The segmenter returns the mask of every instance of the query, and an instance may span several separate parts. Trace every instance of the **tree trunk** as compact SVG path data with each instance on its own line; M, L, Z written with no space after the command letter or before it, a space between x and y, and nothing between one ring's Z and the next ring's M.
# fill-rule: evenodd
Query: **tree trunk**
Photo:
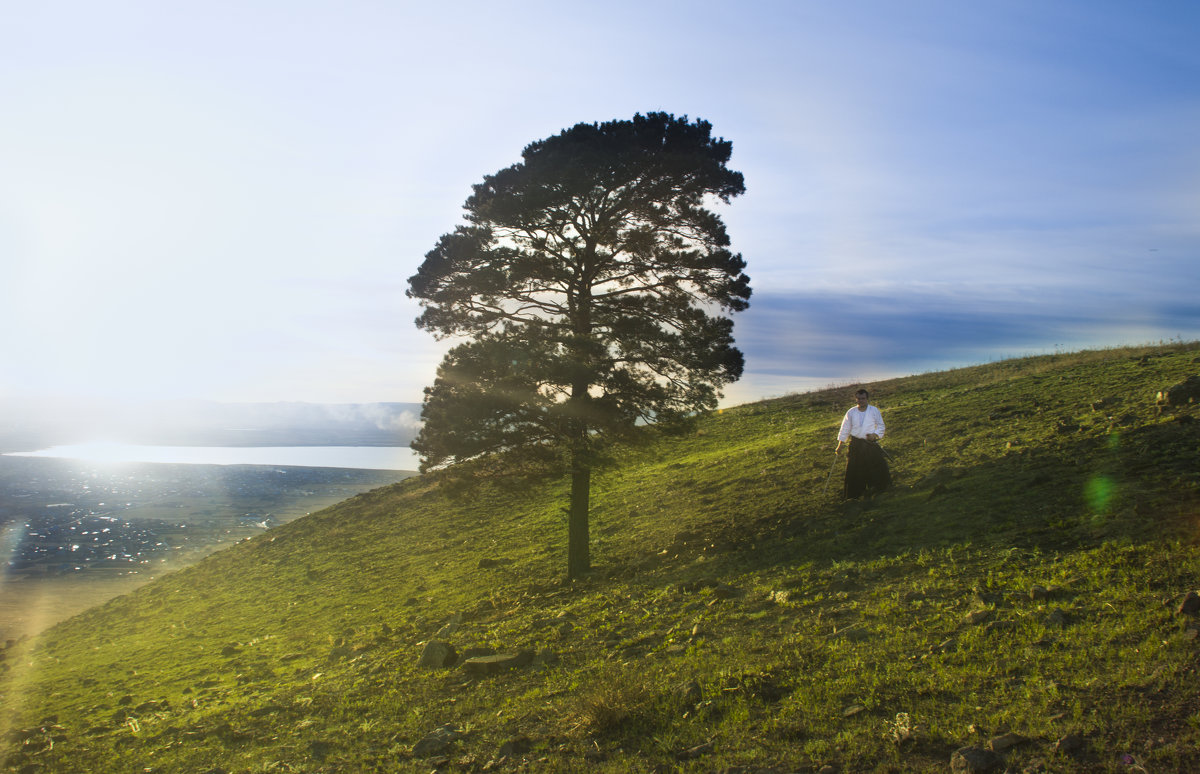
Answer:
M572 479L568 523L568 579L574 580L580 578L590 570L589 535L589 523L590 467L580 458L581 454L577 451L573 454L572 467Z
M568 521L568 579L573 580L583 577L590 569L589 524L590 473L592 464L589 433L589 392L592 381L592 359L594 355L591 339L591 291L588 277L578 277L577 290L571 301L572 345L572 360L577 372L573 377L569 402L573 404L571 434L571 470L572 480ZM594 258L595 245L589 243L585 252L589 258Z

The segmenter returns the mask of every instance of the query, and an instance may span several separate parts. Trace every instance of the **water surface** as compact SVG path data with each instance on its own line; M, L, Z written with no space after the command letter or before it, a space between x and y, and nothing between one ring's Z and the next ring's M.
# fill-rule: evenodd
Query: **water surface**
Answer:
M148 462L153 463L223 465L260 465L414 471L418 469L419 457L410 447L356 446L252 447L209 447L153 446L106 442L85 443L57 446L35 451L10 453L11 456L72 459L108 463Z

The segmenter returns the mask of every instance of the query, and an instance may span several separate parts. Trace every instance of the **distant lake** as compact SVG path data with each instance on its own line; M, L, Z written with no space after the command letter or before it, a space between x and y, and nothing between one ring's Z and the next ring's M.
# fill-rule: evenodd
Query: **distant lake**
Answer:
M208 447L152 446L102 442L57 446L37 451L11 453L7 456L73 459L101 463L125 463L134 462L212 465L256 465L417 471L419 463L418 454L408 447L322 446L288 447Z

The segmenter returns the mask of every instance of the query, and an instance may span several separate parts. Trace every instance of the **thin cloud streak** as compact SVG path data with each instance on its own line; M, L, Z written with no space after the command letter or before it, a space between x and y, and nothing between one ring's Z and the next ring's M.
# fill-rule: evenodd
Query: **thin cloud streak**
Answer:
M1166 305L1150 305L1114 295L1104 300L1091 296L1080 299L1064 294L1025 299L964 298L961 294L897 288L891 293L757 293L753 307L737 321L737 341L747 356L746 376L727 392L733 403L752 396L760 397L962 366L1012 357L1083 348L1145 343L1200 336L1200 303L1181 299Z

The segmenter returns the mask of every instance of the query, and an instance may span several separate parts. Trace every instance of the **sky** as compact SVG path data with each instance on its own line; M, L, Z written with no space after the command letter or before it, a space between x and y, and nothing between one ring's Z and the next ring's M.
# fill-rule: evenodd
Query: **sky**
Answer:
M440 236L458 226L473 183L520 160L523 147L571 126L660 111L706 120L734 146L730 167L745 174L747 193L718 208L755 288L750 310L735 316L735 337L746 355L745 376L726 390L726 404L1044 352L1200 337L1200 5L1189 0L905 2L614 0L604 3L339 0L47 0L6 4L0 36L0 398L350 402L419 402L447 346L414 327L419 308L403 294L408 280Z

